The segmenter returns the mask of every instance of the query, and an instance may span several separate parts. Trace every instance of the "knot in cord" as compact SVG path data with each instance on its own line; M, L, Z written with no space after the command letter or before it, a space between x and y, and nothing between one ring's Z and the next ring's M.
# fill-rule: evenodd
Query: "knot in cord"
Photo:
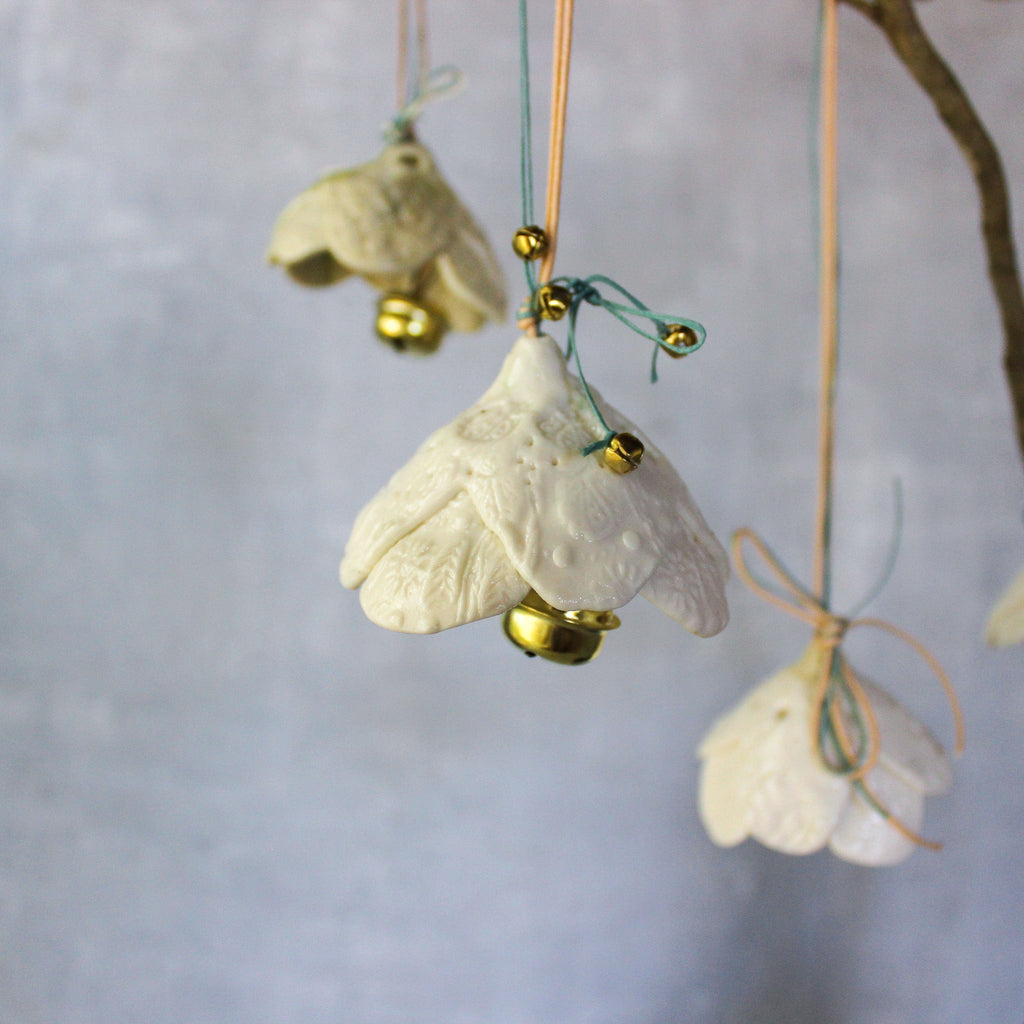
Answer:
M841 644L852 623L850 619L829 612L822 609L815 622L814 629L814 636L823 648L829 651L836 651Z
M871 752L854 764L856 776L863 776L873 765L878 753L877 725L866 694L841 655L840 646L847 633L855 627L874 627L890 634L912 649L928 666L944 690L954 720L955 732L954 754L962 754L964 743L963 715L955 691L947 675L927 648L907 632L885 620L864 617L848 618L834 614L816 597L798 583L759 536L747 527L734 532L732 544L733 558L739 576L748 587L760 597L791 615L808 623L814 631L814 639L824 653L818 705L820 716L823 705L829 701L833 683L838 679L847 687L856 710L869 727ZM783 591L778 593L754 579L746 562L743 551L744 540L752 544Z
M732 550L738 574L747 586L762 598L812 626L815 644L821 653L821 668L813 703L815 714L812 728L819 755L826 769L848 779L865 801L894 828L912 842L934 849L942 846L923 838L892 814L867 785L866 777L877 763L882 748L878 723L866 690L841 654L840 647L850 629L860 626L872 626L889 633L913 649L929 666L945 692L954 720L956 737L954 752L959 757L964 746L962 714L956 694L948 677L931 653L911 635L887 621L871 618L848 618L834 614L820 599L802 587L783 566L760 537L747 527L733 534ZM744 539L754 547L784 592L777 593L755 580L746 563L742 548Z

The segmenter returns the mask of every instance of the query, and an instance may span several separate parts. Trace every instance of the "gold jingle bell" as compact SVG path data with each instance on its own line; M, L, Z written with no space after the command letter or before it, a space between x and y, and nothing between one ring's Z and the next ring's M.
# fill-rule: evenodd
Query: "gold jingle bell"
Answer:
M624 474L635 470L639 465L643 457L645 449L643 443L636 437L629 433L624 432L613 435L608 444L602 452L603 462L607 468L619 474Z
M536 299L538 311L543 319L554 321L562 319L568 311L572 302L572 294L569 289L562 285L549 283L542 286L537 290Z
M547 236L543 229L535 225L529 225L519 228L514 235L512 241L512 248L516 255L525 261L533 261L541 258L547 253L549 245Z
M535 591L531 590L519 605L506 611L502 619L503 629L507 637L530 657L538 656L560 664L575 665L587 663L596 656L602 645L605 632L620 627L620 619L611 611L594 611L588 610L566 611L558 610L543 600Z
M670 357L678 359L683 357L698 344L699 340L697 332L687 325L675 323L665 325L662 339L667 347L666 350Z
M399 351L410 351L420 354L429 354L435 352L439 346L446 328L443 318L430 308L405 295L397 294L387 294L380 299L377 310L376 331L379 338Z

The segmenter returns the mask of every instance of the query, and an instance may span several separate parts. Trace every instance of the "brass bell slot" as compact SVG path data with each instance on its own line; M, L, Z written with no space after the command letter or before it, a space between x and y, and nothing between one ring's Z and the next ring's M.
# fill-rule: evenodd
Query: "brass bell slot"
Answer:
M589 610L561 611L546 602L532 589L519 605L505 612L501 622L506 636L529 656L538 656L560 664L571 665L585 664L595 658L603 644L604 633L620 627L620 619L611 611L593 611Z
M623 474L634 471L639 466L645 451L643 443L636 437L629 433L624 432L613 435L602 455L604 465L615 473Z
M525 261L532 261L540 259L546 254L549 248L549 244L547 236L543 229L535 225L530 225L519 228L514 235L512 241L512 249L519 258Z
M398 351L409 351L420 354L430 354L437 351L447 326L442 317L429 307L405 295L395 293L382 296L378 304L376 326L376 331L379 337Z
M562 285L549 283L541 286L537 291L536 300L538 311L543 319L554 321L561 320L568 312L572 304L573 298L572 292L566 287Z

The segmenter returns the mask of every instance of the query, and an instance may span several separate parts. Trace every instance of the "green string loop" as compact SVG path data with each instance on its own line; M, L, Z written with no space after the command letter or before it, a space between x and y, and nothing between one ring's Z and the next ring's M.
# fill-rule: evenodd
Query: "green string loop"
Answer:
M391 144L411 141L414 137L414 126L424 107L428 102L453 96L465 86L465 77L459 69L451 65L443 65L433 69L411 89L408 99L402 107L384 126L383 133L385 140Z
M693 330L698 341L683 351L685 355L700 349L706 339L706 330L699 322L670 314L653 311L621 285L604 275L596 274L585 278L559 277L550 282L566 288L571 296L567 314L568 322L566 358L574 360L581 386L594 414L605 431L604 437L582 449L584 455L605 448L615 433L608 425L594 399L583 372L576 336L576 324L580 308L585 303L604 309L631 330L655 344L651 367L651 383L657 383L656 360L659 351L663 348L678 354L679 350L665 341L668 324L682 324ZM597 288L597 284L615 290L626 302L609 299ZM536 318L536 298L534 295L525 310L528 316ZM636 321L648 321L653 327L645 331Z

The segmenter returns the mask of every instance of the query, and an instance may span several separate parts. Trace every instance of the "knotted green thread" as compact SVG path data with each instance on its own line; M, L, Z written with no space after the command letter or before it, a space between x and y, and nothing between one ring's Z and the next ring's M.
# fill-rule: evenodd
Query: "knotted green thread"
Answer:
M585 278L559 277L550 283L562 285L569 291L571 298L569 302L566 359L574 359L579 380L592 411L605 431L605 436L582 449L584 456L605 448L615 433L609 426L595 400L584 375L576 337L576 324L579 311L584 302L604 309L633 331L655 344L651 366L651 382L657 382L656 357L662 348L677 354L681 351L665 341L668 324L683 324L694 331L698 341L681 353L688 354L700 348L706 339L706 330L699 322L669 314L653 311L618 283L604 275L596 274ZM596 288L596 283L613 289L628 301L622 302L607 298ZM521 311L536 320L536 296ZM655 325L655 332L644 330L636 324L636 320L645 320Z
M549 282L567 288L571 297L569 305L566 359L574 358L579 381L592 411L605 432L603 437L581 449L584 455L606 448L616 432L610 428L595 400L584 375L576 341L576 323L580 306L585 302L602 307L633 331L655 343L651 361L650 380L657 383L657 355L662 348L676 356L690 354L702 346L706 338L705 328L698 321L653 311L619 284L604 275L597 274L586 278L558 277ZM518 20L520 51L520 176L523 226L533 225L533 172L527 0L518 0ZM538 273L533 261L525 260L524 268L529 297L517 313L521 324L536 324L540 318L537 299ZM666 341L670 324L679 324L693 331L697 341L684 350ZM608 299L594 286L598 283L619 293L625 302ZM636 320L646 320L653 324L656 333L647 332L637 325Z

